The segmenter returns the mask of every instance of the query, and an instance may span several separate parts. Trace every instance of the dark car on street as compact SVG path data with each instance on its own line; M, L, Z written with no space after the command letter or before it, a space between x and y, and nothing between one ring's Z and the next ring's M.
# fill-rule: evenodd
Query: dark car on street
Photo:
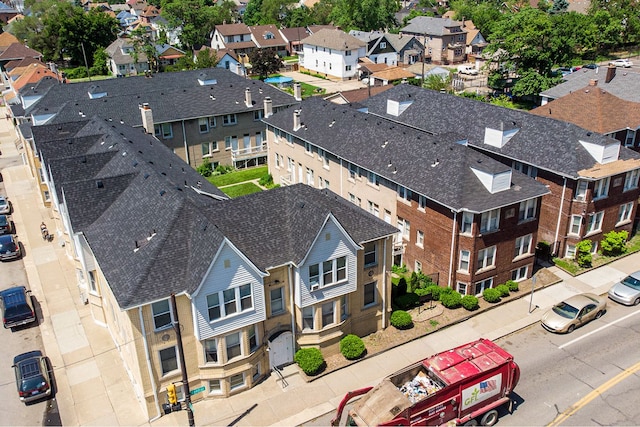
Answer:
M0 235L0 261L10 260L17 259L21 257L21 252L19 243L15 240L13 236L9 234L4 235Z
M0 309L2 313L3 323L4 329L12 328L33 322L37 319L31 303L29 293L24 286L18 286L0 291Z
M0 234L10 234L12 230L11 226L11 222L8 216L6 215L0 215Z
M50 396L52 392L51 383L47 361L40 350L36 350L15 356L13 362L17 389L20 400L27 403Z

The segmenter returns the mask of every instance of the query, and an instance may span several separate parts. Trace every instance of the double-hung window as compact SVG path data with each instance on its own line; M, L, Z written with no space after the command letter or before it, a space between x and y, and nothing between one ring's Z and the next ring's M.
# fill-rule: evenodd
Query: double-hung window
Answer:
M604 213L603 211L600 211L588 217L587 232L587 234L597 232L601 230Z
M206 118L199 118L198 121L199 129L200 133L208 133L210 129L209 128L209 119L205 117Z
M459 271L465 272L469 272L470 256L470 251L466 250L461 250L460 252L459 267Z
M511 280L518 282L526 279L528 274L528 266L524 266L512 271Z
M410 222L400 217L398 217L397 225L402 235L403 239L408 240L410 240Z
M480 226L481 233L484 233L498 230L499 225L500 209L496 209L483 213L481 217L481 228Z
M278 288L270 290L270 307L271 315L281 314L285 311L284 302L284 290L283 286Z
M162 376L168 373L178 369L178 365L176 347L172 346L173 347L166 348L159 351L160 362L161 366Z
M571 223L570 227L569 234L574 235L580 235L582 222L582 216L580 215L572 215L571 219Z
M474 216L473 213L464 211L462 216L461 227L460 232L463 234L472 234L472 228Z
M254 113L254 121L258 121L262 119L263 117L263 110L255 110Z
M491 267L495 265L495 258L496 246L491 246L493 247L486 248L478 251L477 268L479 270L486 268Z
M310 286L318 285L321 286L327 286L344 281L347 277L346 256L342 256L337 258L325 261L320 264L314 264L309 266L309 278Z
M369 213L373 214L374 216L379 217L380 213L378 204L371 201L368 201L368 209Z
M169 301L170 300L166 299L161 301L156 302L151 305L153 317L154 327L155 330L159 330L167 328L172 325L172 321Z
M241 332L236 332L225 336L226 354L227 360L230 360L241 355L242 354L241 343Z
M633 202L629 202L620 206L619 211L618 219L618 223L629 221L631 219L631 215L633 210Z
M417 234L417 238L416 245L419 247L423 248L424 246L424 232L420 230L418 230Z
M154 125L154 133L156 137L160 137L160 136L164 139L169 139L173 137L172 128L171 123L161 123L163 124L158 124Z
M215 338L213 339L207 339L204 341L205 361L207 363L218 363L218 342Z
M358 166L352 163L349 163L349 178L353 180L359 175Z
M374 265L377 263L377 248L375 242L364 243L364 266L366 267Z
M302 311L302 322L303 330L313 330L314 328L314 313L315 315L314 307L310 306L311 307L304 307Z
M246 284L241 286L223 290L206 296L209 320L211 322L239 312L247 311L253 309L253 300L251 284Z
M529 254L531 249L532 236L533 235L529 234L524 236L518 237L515 242L514 259L522 255Z
M411 191L405 187L401 186L398 186L397 189L398 197L403 200L409 202L411 201Z
M519 218L518 216L519 221L523 221L527 220L534 219L536 215L537 205L537 199L530 199L520 203L519 212Z
M322 304L321 308L322 312L322 328L330 325L335 323L335 302L332 301Z
M638 187L639 169L635 169L625 174L624 191L626 191L637 188Z
M312 186L314 186L314 180L315 180L314 176L314 172L312 169L308 168L306 168L306 177L307 185Z
M576 192L575 197L578 200L582 200L582 201L586 200L586 194L588 186L588 182L583 180L579 180L577 184Z
M378 185L379 187L379 179L378 175L373 172L369 171L367 177L368 175L368 182L369 184L377 187Z
M223 115L223 126L226 126L233 125L237 124L237 118L236 114L226 114L228 115Z
M593 194L593 198L594 200L606 197L608 194L610 178L606 177L595 182Z

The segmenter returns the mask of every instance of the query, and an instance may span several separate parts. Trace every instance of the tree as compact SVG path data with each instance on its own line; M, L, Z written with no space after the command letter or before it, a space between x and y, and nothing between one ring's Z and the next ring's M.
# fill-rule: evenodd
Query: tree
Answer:
M216 67L219 61L217 57L216 51L212 49L203 49L199 51L196 57L195 65L197 69L210 68Z
M426 78L423 84L423 87L434 90L438 91L445 90L449 92L452 90L451 85L451 75L445 76L434 74L429 74Z
M569 4L567 0L553 0L553 4L551 10L552 13L557 13L566 12L568 8Z
M109 75L110 71L108 65L108 56L104 48L100 47L94 52L93 59L93 65L91 68L90 72L92 76L103 75Z
M395 14L400 8L399 4L397 0L335 0L334 7L330 15L333 22L346 30L355 29L363 31L383 30L393 27L397 25Z
M254 49L249 55L249 60L251 64L253 73L259 75L260 80L263 80L271 74L278 72L283 65L282 61L271 49Z

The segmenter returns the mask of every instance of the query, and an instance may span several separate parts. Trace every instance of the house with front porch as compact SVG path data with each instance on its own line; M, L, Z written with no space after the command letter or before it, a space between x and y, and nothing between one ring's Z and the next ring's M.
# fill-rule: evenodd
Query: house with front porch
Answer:
M358 78L358 58L366 56L366 43L338 29L321 29L303 40L303 52L299 56L299 66L301 71L320 74L328 78L339 80L349 80Z
M229 200L152 136L129 126L96 118L34 127L34 146L43 165L44 176L52 195L52 207L60 237L76 266L80 292L95 322L109 329L135 389L135 398L149 419L160 418L168 384L176 384L179 400L184 400L183 371L188 378L190 390L205 388L191 399L221 399L257 386L273 367L291 363L296 349L312 345L327 355L339 352L339 340L347 334L367 335L389 325L391 288L391 236L398 230L331 193L299 184ZM180 327L185 364L180 363L176 327Z
M310 97L297 106L265 118L269 151L269 170L276 183L286 186L302 183L312 187L327 189L399 229L394 241L394 261L396 265L405 264L410 270L423 272L441 286L451 286L463 294L481 294L484 289L504 283L508 280L523 280L532 276L542 197L549 192L545 186L524 174L463 144L460 134L448 133L436 135L325 100ZM387 96L391 89L376 96L388 98L387 111L392 115L402 115L411 105L412 99Z
M223 24L215 26L211 39L211 47L216 50L225 49L232 50L237 56L246 56L257 47L252 37L252 33L248 26L242 23L235 23L233 24Z

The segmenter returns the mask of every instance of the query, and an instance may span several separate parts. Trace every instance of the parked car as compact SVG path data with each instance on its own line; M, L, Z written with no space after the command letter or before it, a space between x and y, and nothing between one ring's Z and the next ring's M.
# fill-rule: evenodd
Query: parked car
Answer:
M51 382L47 360L39 350L24 353L14 357L13 364L16 380L17 389L20 400L26 403L50 396L52 392Z
M563 77L572 73L574 71L569 67L561 67L557 69L556 68L555 73L556 75L561 74L562 76Z
M11 222L8 216L6 215L0 215L0 234L10 234L12 230L11 226Z
M0 214L10 214L11 212L11 205L9 201L4 196L0 196Z
M13 236L9 234L0 235L0 261L10 260L17 259L21 257L21 252L19 242L15 240Z
M582 66L582 68L591 69L596 69L598 68L598 64L592 63L588 64L586 64Z
M606 299L600 297L591 293L583 293L571 297L557 304L544 314L541 321L544 328L550 332L561 333L571 333L575 328L583 325L592 320L600 318L606 311Z
M640 304L640 271L636 271L623 279L612 286L608 292L608 297L616 302L627 305L636 305Z
M19 286L0 291L0 308L2 312L3 324L4 328L11 328L30 323L36 320L35 312L31 303L29 293L24 286Z
M631 61L627 59L617 59L613 61L610 61L609 64L611 65L615 65L613 66L620 67L629 68L633 65Z
M461 65L457 67L458 74L462 74L473 75L478 75L478 70L472 66L466 65Z

